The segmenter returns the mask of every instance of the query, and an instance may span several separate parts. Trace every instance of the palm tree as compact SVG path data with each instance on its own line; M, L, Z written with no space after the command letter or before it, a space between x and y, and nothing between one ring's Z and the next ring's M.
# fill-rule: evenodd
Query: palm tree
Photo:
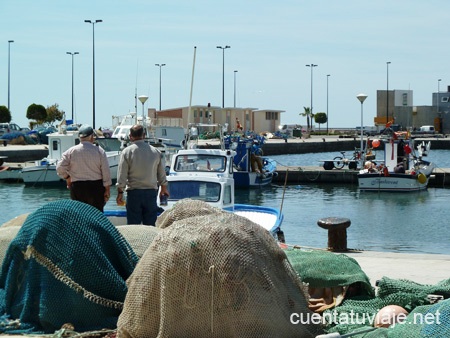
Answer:
M308 117L307 118L307 129L309 132L311 124L310 123L310 117L312 118L311 114L311 110L310 107L302 107L304 108L304 112L303 113L299 113L299 115L304 116Z

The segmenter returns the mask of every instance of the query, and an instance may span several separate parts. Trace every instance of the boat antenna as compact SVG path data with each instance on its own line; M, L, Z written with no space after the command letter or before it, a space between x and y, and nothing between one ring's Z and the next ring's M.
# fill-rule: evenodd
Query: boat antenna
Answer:
M190 94L190 98L188 112L188 126L190 122L189 120L191 115L192 98L193 90L194 77L195 71L196 51L196 46L194 46L194 53L192 70L191 83Z
M283 204L285 195L285 193L287 185L287 181L289 169L287 167L286 172L284 185L282 199L280 209L280 215L281 213L283 208Z

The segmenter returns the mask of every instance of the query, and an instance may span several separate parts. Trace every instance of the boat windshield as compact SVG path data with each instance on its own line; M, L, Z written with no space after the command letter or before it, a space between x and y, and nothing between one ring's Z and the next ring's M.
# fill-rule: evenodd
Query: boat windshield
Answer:
M169 193L170 195L169 200L180 200L185 198L189 198L193 199L200 200L207 202L217 202L220 200L221 188L221 184L212 182L190 181L171 181L168 185Z
M226 156L219 156L196 154L177 156L175 166L175 171L183 172L186 171L203 171L208 172L212 171L219 172L225 172L226 168Z

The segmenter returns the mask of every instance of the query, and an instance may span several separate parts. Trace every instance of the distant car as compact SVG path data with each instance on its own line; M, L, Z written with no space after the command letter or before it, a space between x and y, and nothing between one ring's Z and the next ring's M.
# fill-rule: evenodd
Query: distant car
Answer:
M17 124L13 123L0 123L0 137L4 135L5 134L13 132L20 132L21 130L21 129Z
M23 127L22 129L21 127L21 131L25 133L27 133L31 131L31 129L27 127Z
M421 133L426 134L433 134L435 133L435 129L434 126L428 125L424 126L421 126L419 130Z

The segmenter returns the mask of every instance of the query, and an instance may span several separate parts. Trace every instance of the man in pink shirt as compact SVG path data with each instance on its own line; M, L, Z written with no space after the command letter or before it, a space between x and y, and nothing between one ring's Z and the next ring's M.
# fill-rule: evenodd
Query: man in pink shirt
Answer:
M79 131L80 144L72 147L63 153L61 160L57 164L56 168L58 176L66 180L68 189L70 189L71 199L80 201L91 205L103 212L103 208L110 196L110 187L112 182L109 165L105 151L94 144L94 131L92 127L88 126L82 126Z

